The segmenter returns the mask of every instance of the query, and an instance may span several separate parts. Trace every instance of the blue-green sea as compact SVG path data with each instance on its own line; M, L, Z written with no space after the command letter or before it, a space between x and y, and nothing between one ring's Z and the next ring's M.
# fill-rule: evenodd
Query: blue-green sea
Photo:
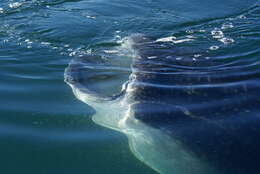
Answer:
M136 158L130 150L127 137L121 133L101 126L92 122L92 115L96 112L93 108L77 99L69 86L64 81L64 71L72 59L76 57L83 57L91 53L119 59L127 57L128 52L120 48L125 47L125 39L134 34L142 34L161 41L171 41L177 46L181 47L182 56L192 55L194 62L201 57L218 59L225 67L235 67L239 66L252 68L254 72L259 69L260 61L260 5L258 0L176 0L172 1L168 0L0 0L0 174L147 174L154 174L158 173ZM123 82L128 80L128 76L131 72L131 61L127 58L115 66L122 68L116 75L112 75L104 81L96 79L99 85L98 90L109 93L112 89L116 91L120 90ZM254 81L255 86L259 87L259 76ZM238 75L244 73L237 69Z

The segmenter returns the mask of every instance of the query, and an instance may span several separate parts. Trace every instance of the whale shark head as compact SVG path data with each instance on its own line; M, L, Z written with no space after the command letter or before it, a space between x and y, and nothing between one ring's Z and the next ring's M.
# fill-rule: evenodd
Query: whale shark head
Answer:
M162 42L166 40L150 39L141 35L135 35L130 38L131 42L131 47L134 51L131 66L131 72L127 71L118 75L111 65L102 56L92 55L73 59L65 72L65 81L71 86L76 97L91 106L97 111L92 120L99 124L122 132L128 137L131 150L140 160L160 173L167 174L213 174L217 173L232 174L256 174L260 172L260 168L257 163L260 159L260 131L258 127L260 121L257 112L251 112L260 108L259 93L257 92L258 86L247 80L242 83L241 80L260 76L259 70L253 73L244 73L239 76L233 74L234 69L223 69L217 61L204 58L196 59L188 52L186 52L187 48L176 47L172 42ZM108 86L99 90L97 84L101 77L109 68L113 69L111 77L116 77L116 85Z

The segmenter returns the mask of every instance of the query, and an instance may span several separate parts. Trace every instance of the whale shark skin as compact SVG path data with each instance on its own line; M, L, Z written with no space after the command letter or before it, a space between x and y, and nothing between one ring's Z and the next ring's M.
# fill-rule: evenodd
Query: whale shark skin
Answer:
M222 70L217 61L205 59L196 62L182 52L183 50L169 43L161 43L140 35L132 37L132 48L137 52L132 61L131 72L127 81L121 80L122 90L114 95L105 95L97 92L90 85L90 77L101 71L94 65L101 65L106 66L106 62L101 57L96 55L74 58L65 71L65 80L71 87L76 97L94 108L96 112L92 119L98 124L114 129L123 133L128 137L131 150L141 161L160 173L167 174L215 174L219 173L228 174L260 174L260 131L259 127L260 123L259 111L260 105L258 85L249 80L260 78L259 71L247 72L236 75L232 69ZM186 56L180 59L182 55Z

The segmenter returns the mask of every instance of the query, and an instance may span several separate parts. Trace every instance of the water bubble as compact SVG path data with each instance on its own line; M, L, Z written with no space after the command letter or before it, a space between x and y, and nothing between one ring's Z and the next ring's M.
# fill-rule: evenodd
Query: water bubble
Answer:
M226 30L224 29L229 29L234 27L232 23L224 23L221 27L221 29Z
M212 50L216 50L219 49L219 46L212 46L208 49Z
M217 29L213 29L215 30L211 31L211 34L213 38L218 39L225 37L224 36L224 34L221 30Z
M121 36L120 35L116 35L115 38L117 39L121 39Z
M4 13L4 9L2 8L0 8L0 14L3 13Z
M241 15L237 17L241 19L246 19L246 16L245 15Z
M195 32L192 30L186 30L186 34L187 33L191 34Z
M64 47L67 48L70 46L69 44L65 44Z
M14 2L16 3L10 3L9 6L11 8L18 8L23 5L21 4L23 3L18 2Z
M224 37L224 38L219 39L219 41L225 44L229 44L234 42L234 39L230 38L228 38Z

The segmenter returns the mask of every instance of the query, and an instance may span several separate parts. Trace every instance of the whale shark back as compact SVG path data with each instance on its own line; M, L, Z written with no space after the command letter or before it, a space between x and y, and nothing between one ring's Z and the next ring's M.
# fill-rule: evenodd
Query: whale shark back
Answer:
M218 172L229 174L243 174L247 173L254 174L260 173L260 167L257 162L260 161L260 128L260 116L259 118L260 101L259 84L255 83L260 77L260 70L246 67L239 68L231 67L222 68L217 60L212 60L202 59L194 61L192 56L179 59L180 49L170 43L163 44L159 42L144 41L136 44L135 46L138 50L139 56L133 60L133 70L128 87L128 97L131 104L131 113L132 118L136 119L149 126L155 128L168 135L173 139L178 139L187 150L195 154L198 158L208 162L212 166L218 169Z

